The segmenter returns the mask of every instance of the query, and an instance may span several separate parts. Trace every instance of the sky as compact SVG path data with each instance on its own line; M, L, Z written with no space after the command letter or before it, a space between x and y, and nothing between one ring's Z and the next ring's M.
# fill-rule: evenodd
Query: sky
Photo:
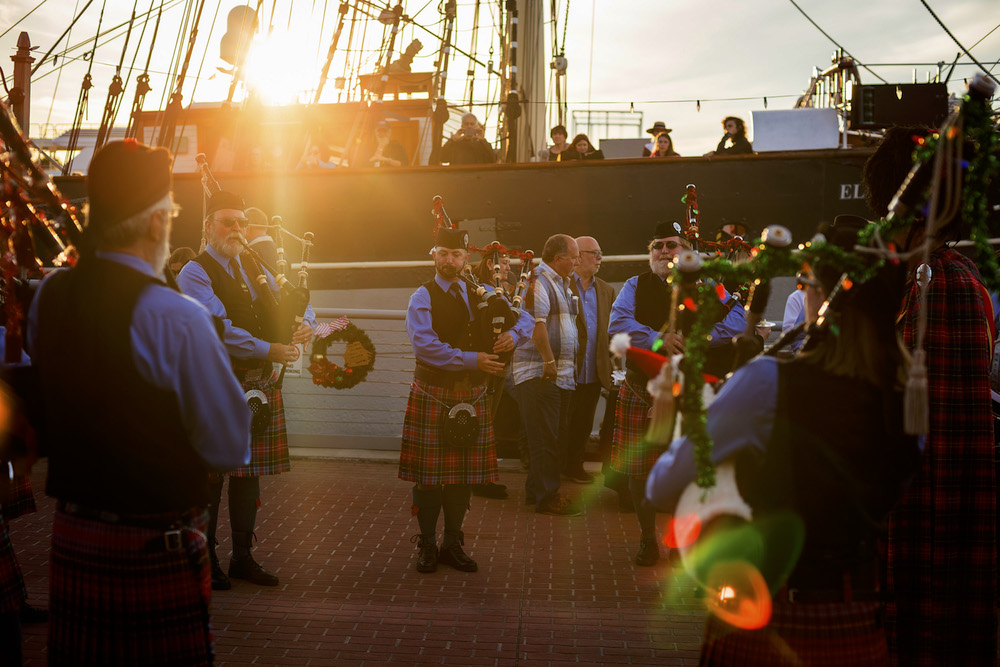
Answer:
M861 72L862 83L905 83L926 81L941 60L950 65L960 50L919 0L794 0L556 0L555 32L559 48L565 43L570 133L576 132L572 113L611 111L622 115L631 128L619 130L614 136L647 136L641 131L662 119L673 131L674 146L683 155L700 155L713 149L722 135L721 119L730 114L749 119L754 109L791 109L815 69L828 67L837 45L810 23L796 5L858 61L872 68ZM336 22L338 0L264 0L262 15L274 29L271 40L260 48L255 73L275 102L291 100L295 90L314 89ZM134 6L140 16L162 0L94 0L54 52L76 47L57 61L58 69L49 61L37 70L32 91L31 134L68 128L74 116L81 83L90 63L81 57L96 32L103 4L102 31L127 22ZM12 56L20 31L27 31L40 59L88 0L0 0L0 52ZM1000 12L998 0L926 0L944 24L975 58L1000 75ZM241 3L234 0L207 0L184 91L185 103L225 99L231 77L219 71L218 47L228 11ZM195 0L164 0L165 8L150 67L153 88L144 108L162 108L169 89L165 73L174 67L179 31ZM100 39L91 71L94 83L84 125L97 127L114 69L122 56L124 27ZM352 70L371 71L383 36L379 23L359 24L353 41L365 51L348 61L336 57L323 101L338 100L333 77ZM494 138L496 112L497 82L476 65L474 109L487 119L487 138ZM136 75L146 62L153 26L150 22L136 58L140 27L136 23L125 59L123 77L136 59L117 124L124 126ZM494 28L498 2L482 0L476 54L484 64L492 47L499 67L499 42ZM408 25L397 41L397 51L416 37L425 45L414 62L414 71L432 71L438 45L432 34ZM477 0L457 0L456 47L473 51L473 21ZM437 0L404 0L404 11L436 34L442 30ZM455 53L447 98L454 103L467 96L464 73L469 60ZM962 54L948 87L958 93L977 68ZM545 24L546 62L552 57L551 23ZM4 56L0 66L9 78L13 64ZM542 3L549 22L550 0L518 0ZM41 3L36 11L11 30L12 24Z

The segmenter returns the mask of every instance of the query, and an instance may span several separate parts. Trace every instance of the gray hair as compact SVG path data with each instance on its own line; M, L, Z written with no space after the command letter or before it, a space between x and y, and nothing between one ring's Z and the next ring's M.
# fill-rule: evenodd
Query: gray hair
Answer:
M115 225L102 231L98 239L98 246L102 248L122 248L131 246L149 231L152 216L159 210L170 210L174 205L172 194L168 193L161 199Z

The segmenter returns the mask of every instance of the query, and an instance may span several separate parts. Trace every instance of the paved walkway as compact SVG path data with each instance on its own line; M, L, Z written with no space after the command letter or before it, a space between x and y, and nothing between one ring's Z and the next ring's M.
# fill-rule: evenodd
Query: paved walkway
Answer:
M535 666L647 664L696 665L704 616L689 580L664 559L656 568L638 568L631 563L640 537L635 515L619 512L615 493L600 486L564 483L564 489L587 503L584 516L571 518L537 515L523 504L524 475L514 462L502 462L501 481L511 487L509 500L474 499L465 524L466 551L479 562L479 572L468 574L443 566L436 573L423 575L413 569L417 550L409 538L418 531L410 510L410 485L397 479L393 463L296 459L291 473L262 479L263 506L258 521L258 558L281 577L281 586L267 589L236 581L232 590L213 594L212 615L218 665L462 665ZM30 602L47 606L48 552L53 501L43 495L45 462L41 462L32 475L40 511L12 522L12 539L27 580ZM45 665L46 626L25 627L26 665ZM227 520L220 527L220 557L229 553L231 544Z

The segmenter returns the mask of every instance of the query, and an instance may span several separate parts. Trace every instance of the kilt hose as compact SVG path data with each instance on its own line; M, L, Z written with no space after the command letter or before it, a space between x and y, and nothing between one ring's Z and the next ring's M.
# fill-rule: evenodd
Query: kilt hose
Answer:
M404 418L398 478L421 484L479 484L498 480L498 473L495 440L492 424L491 397L484 392L485 385L477 385L466 391L454 391L413 379ZM447 448L441 441L441 421L447 410L461 402L471 403L475 408L479 424L478 439L474 445L466 448Z
M16 612L20 610L22 604L27 596L24 580L18 564L13 546L11 542L7 523L3 521L0 525L0 614Z
M702 666L780 667L882 667L889 663L888 646L883 621L883 605L879 602L828 603L802 604L775 600L771 620L767 626L758 630L739 630L710 615L707 621L700 662Z
M212 637L209 623L210 577L205 536L205 514L200 514L182 532L182 548L168 552L164 547L164 530L110 524L84 519L59 511L55 514L52 537L50 586L49 665L210 665L213 661Z
M36 505L29 476L15 476L12 481L9 497L0 502L0 521L8 522L16 518L36 511Z
M227 475L239 477L274 475L289 471L290 467L287 432L282 396L273 375L269 378L263 380L245 381L241 383L245 392L256 388L266 395L268 403L272 408L272 423L263 434L251 437L251 459L248 465L230 471Z
M611 467L615 472L632 477L645 477L666 449L666 445L649 445L645 437L650 421L648 414L652 401L643 383L633 382L629 378L620 386L615 418L615 424L611 456Z

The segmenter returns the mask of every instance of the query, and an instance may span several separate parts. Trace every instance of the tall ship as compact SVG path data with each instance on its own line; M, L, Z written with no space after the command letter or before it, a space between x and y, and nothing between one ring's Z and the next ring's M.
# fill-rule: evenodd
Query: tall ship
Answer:
M128 136L170 148L175 155L175 196L184 209L175 226L175 245L198 247L204 199L196 158L201 154L222 184L294 230L316 233L316 265L422 259L430 230L427 204L435 194L443 196L480 246L495 239L512 248L539 248L550 234L567 230L600 238L606 254L631 254L642 248L654 222L682 215L680 198L689 182L698 186L706 235L731 224L751 237L768 224L780 222L800 238L840 213L867 216L859 174L881 127L911 120L935 125L950 107L944 71L927 83L863 85L856 62L842 52L835 53L828 68L816 72L792 108L753 112L755 154L642 159L643 114L630 114L631 136L606 130L596 143L608 159L567 162L538 161L555 124L600 133L589 113L570 119L566 93L568 4L521 1L458 3L454 0L418 9L374 1L236 4L155 0L144 7L139 1L126 22L110 19L111 8L89 2L72 20L100 10L97 34L74 45L62 39L41 59L24 32L19 39L9 100L24 128L31 128L31 79L69 59L85 57L117 64L110 82L100 81L90 66L79 90L74 122L67 131L34 141L68 198L81 198L88 159L109 139ZM469 112L485 122L495 163L448 166L441 148ZM163 91L150 92L152 54L172 47L173 55ZM373 160L377 128L388 128L403 157L390 163ZM194 88L208 81L221 93L217 102L191 102ZM85 127L84 117L102 103L105 82L108 86L99 127ZM180 15L176 35L165 30L170 15Z

